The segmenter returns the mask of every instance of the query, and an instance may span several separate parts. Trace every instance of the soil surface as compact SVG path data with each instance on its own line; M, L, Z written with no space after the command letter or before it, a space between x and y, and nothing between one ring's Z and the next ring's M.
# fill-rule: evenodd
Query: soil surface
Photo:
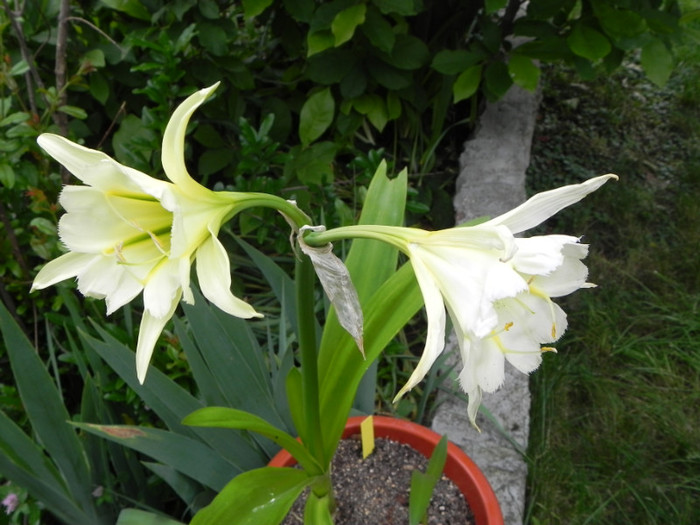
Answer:
M379 437L375 442L375 450L366 459L362 459L361 444L358 439L342 439L332 464L332 480L338 507L334 517L336 525L407 525L411 472L416 469L426 471L427 459L409 446ZM428 525L474 525L474 520L472 512L460 491L453 482L443 475L435 489L428 513ZM302 525L305 496L301 496L292 509L282 525Z

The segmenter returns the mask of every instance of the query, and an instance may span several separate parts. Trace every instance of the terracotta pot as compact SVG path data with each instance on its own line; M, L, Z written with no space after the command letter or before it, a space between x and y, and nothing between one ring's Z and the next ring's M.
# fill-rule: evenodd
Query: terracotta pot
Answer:
M453 481L464 495L473 512L477 525L503 525L503 519L499 504L491 487L484 475L476 465L464 452L451 442L448 442L448 458L444 468L444 474ZM440 435L425 427L412 422L384 416L373 416L375 437L388 438L409 445L428 458L440 439ZM269 466L281 467L294 465L295 461L287 451L282 450L270 461ZM343 439L360 433L360 424L366 417L350 417L343 433Z

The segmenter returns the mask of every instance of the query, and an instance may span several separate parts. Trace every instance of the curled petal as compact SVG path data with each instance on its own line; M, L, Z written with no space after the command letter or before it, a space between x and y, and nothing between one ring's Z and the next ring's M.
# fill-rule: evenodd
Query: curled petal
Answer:
M69 278L75 277L81 272L83 268L92 264L94 260L100 257L100 255L69 252L47 263L39 272L35 278L32 285L32 290L43 289Z
M184 157L184 141L188 123L190 118L194 112L211 94L219 86L218 82L212 86L198 91L191 95L176 108L167 125L164 133L162 147L162 164L167 177L186 192L190 190L198 191L202 187L192 179L186 169Z
M229 259L225 249L216 237L212 235L198 248L196 262L197 276L203 295L220 309L239 318L263 317L254 308L244 301L234 296L230 291L231 281Z

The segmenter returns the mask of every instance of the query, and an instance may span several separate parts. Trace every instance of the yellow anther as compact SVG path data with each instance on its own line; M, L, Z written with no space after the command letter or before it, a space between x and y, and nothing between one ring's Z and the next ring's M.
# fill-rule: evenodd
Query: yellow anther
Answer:
M550 347L542 347L540 348L541 352L550 352L557 353L557 352L556 348Z
M512 327L514 323L512 322L507 322L504 328L505 331L509 331Z

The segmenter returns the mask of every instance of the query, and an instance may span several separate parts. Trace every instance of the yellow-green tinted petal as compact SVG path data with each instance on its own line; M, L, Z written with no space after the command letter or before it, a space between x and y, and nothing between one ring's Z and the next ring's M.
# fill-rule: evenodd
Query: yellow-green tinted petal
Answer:
M177 107L170 119L164 133L162 147L162 164L167 177L184 191L198 191L201 186L193 180L187 171L185 163L185 150L184 143L188 122L193 113L211 94L219 86L218 82L212 86L198 91L191 95Z
M133 193L138 194L147 193L154 196L159 195L165 183L133 169L120 164L102 152L84 147L57 135L44 133L38 137L37 142L44 150L65 167L75 176L85 183L101 190L129 194Z
M229 259L225 249L215 236L211 235L199 248L196 255L196 264L197 276L203 295L220 309L234 316L241 318L262 317L254 308L244 301L234 296L230 291L231 281Z

